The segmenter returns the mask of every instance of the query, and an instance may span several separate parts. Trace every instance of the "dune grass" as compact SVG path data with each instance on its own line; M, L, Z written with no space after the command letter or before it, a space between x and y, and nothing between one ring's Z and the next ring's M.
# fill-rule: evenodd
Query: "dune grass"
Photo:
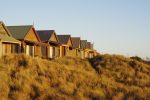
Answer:
M3 100L9 99L14 100L47 100L52 99L80 100L91 99L95 100L104 99L111 99L115 100L124 99L128 100L137 99L150 99L150 67L149 65L139 61L121 56L117 55L100 55L91 59L84 59L69 57L60 58L53 60L47 60L39 58L34 58L20 54L18 55L6 55L0 59L0 99Z

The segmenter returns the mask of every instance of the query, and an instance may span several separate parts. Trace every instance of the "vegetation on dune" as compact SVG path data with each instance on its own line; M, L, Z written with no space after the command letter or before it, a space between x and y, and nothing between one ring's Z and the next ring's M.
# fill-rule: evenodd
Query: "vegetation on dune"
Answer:
M113 98L117 98L126 99L130 98L135 99L150 99L150 66L147 64L133 59L122 57L124 56L116 55L101 55L99 56L89 60L90 61L93 67L101 77L101 82L103 85L103 87L106 87L107 97Z
M130 58L138 61L141 62L145 63L150 65L150 60L147 56L147 60L143 60L143 59L137 56L132 56L134 57L130 57Z
M80 100L85 99L112 99L116 100L123 99L129 100L134 99L150 99L150 67L148 64L132 59L121 56L113 55L100 55L91 59L84 59L68 57L60 58L51 61L38 58L34 58L21 54L19 55L13 55L5 56L0 59L0 100L4 99L21 100L26 100L35 99L39 100L60 99L76 99Z

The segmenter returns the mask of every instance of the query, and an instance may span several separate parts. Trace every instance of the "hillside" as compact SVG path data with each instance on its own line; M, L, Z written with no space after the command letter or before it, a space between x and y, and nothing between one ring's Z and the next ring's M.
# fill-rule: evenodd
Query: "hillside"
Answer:
M68 57L60 58L55 60L51 60L51 61L38 58L32 58L22 54L18 55L13 55L5 56L0 59L0 100L4 100L8 99L15 100L26 100L35 99L39 100L60 99L68 99L66 100L72 99L76 100L93 99L109 99L118 100L122 99L126 100L139 99L150 99L150 65L136 60L117 55L101 55L91 59L84 59Z

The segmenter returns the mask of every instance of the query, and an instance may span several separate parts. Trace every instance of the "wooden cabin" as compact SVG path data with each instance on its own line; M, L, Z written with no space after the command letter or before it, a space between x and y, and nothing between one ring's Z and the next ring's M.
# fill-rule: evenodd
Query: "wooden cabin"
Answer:
M3 22L0 21L0 57L7 54L18 53L19 53L20 49L20 46L21 42L12 37L11 33L9 31L6 26L5 26Z
M94 44L91 43L92 56L92 57L97 56L97 52L94 48Z
M32 57L37 56L42 57L43 55L41 52L41 48L45 48L43 47L47 48L47 45L46 44L42 44L39 37L38 38L38 34L37 34L33 25L25 25L21 26L7 26L7 27L11 33L14 38L20 41L21 41L21 52L26 54L27 55L34 56Z
M88 54L85 50L87 47L87 40L81 40L80 44L81 46L80 56L82 59L86 58Z
M72 56L76 57L80 57L80 37L71 37L72 42L73 46L71 52L72 52Z
M87 41L88 40L81 40L81 51L80 55L81 53L81 58L94 58L92 57L96 56L96 50L94 50L93 45L94 44L90 44L92 43Z
M94 57L94 53L95 51L93 49L93 44L90 43L92 42L87 42L87 46L85 50L86 52L86 56L84 57L89 58L93 58Z
M71 35L57 35L59 41L60 49L60 57L67 56L71 56L72 54L71 49L72 51L72 47L73 45L72 44Z
M52 58L50 59L59 57L59 53L60 49L59 51L58 39L55 31L53 30L37 30L38 35L41 41L41 42L46 43L49 45L47 49L48 54L47 52L48 58ZM43 51L42 51L43 53L45 52ZM47 48L42 48L45 49Z

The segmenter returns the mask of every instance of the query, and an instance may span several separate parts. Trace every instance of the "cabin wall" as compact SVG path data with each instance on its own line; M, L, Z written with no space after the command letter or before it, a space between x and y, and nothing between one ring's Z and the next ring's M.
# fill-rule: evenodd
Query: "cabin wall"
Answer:
M69 56L76 57L77 55L76 49L71 49L73 50L69 50L68 55Z
M65 56L71 56L72 54L71 49L70 51L69 46L65 46Z
M11 44L11 53L20 53L21 51L20 45L18 44Z
M71 39L69 39L67 45L71 47L72 47L72 44Z
M89 58L89 52L87 51L85 51L85 58Z
M20 45L11 43L4 43L0 42L0 57L7 54L11 54L20 53L19 51L20 49Z
M50 46L49 52L50 52L49 56L51 57L49 58L56 58L60 56L60 48L55 46Z
M0 42L0 57L2 57L2 42Z
M59 55L60 53L59 57L62 57L62 46L59 47L60 49L59 48L60 52Z
M52 34L51 38L49 39L52 41L53 41L57 42L57 38L56 38L55 34Z
M94 56L97 56L97 52L95 50L94 52Z
M3 51L2 55L11 54L11 44L7 43L2 43L2 51L3 49L2 53Z
M80 57L81 51L80 49L76 49L76 53L77 55L75 56Z
M42 58L48 58L48 47L46 46L42 46L41 48Z
M29 44L25 43L26 45L26 54L34 57L34 56L38 56L39 57L44 56L44 57L48 55L45 55L44 49L41 49L41 47L33 43L32 44L28 43ZM39 42L39 41L33 28L32 28L25 37L25 41L26 40L33 42ZM43 51L43 52L42 53L42 51Z
M69 56L70 52L69 54L69 47L67 46L60 46L60 57L67 56Z
M80 52L80 56L83 60L85 57L85 52L86 51L82 50Z
M95 53L91 52L89 54L89 58L93 58L94 54Z
M35 52L34 56L39 57L41 57L41 46L37 45L35 47L34 45L35 51L33 52Z
M26 34L25 40L31 41L38 42L37 36L36 36L34 31L33 30L32 28L27 35Z
M58 51L60 51L60 47L58 46L59 47L55 47L55 58L56 58L60 56L60 52Z

